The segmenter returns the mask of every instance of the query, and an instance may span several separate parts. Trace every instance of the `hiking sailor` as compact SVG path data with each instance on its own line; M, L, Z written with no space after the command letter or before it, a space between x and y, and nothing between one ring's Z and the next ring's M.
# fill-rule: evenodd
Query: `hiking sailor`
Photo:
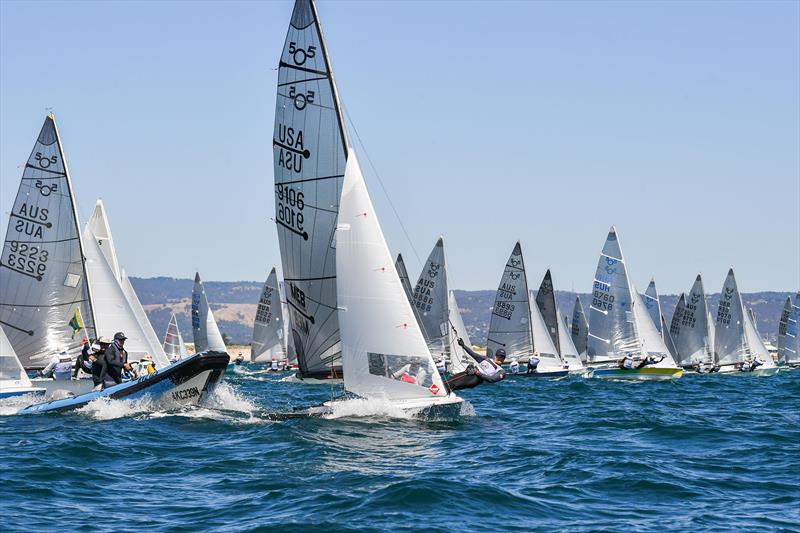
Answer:
M495 383L504 379L505 373L501 366L507 356L505 350L501 348L496 351L494 362L489 357L478 354L465 344L462 338L458 338L458 343L474 360L478 362L477 366L471 363L467 367L465 371L456 374L444 383L449 392L462 389L473 388L484 382Z
M634 369L634 359L630 355L626 354L618 363L618 367L621 369L631 370Z
M540 358L533 356L531 356L527 364L527 368L526 373L533 373L537 372L537 369L540 362Z
M650 354L647 354L636 368L639 369L643 368L647 366L654 365L664 360L666 357L665 355L661 355L660 359L656 360L654 356Z

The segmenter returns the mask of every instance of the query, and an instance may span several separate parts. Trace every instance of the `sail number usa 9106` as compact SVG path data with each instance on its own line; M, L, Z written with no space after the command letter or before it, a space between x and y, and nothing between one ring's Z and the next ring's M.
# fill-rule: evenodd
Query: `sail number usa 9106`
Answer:
M276 184L275 187L277 200L276 215L279 222L290 229L295 231L299 234L304 235L304 216L303 211L305 206L304 193L296 190L288 185Z

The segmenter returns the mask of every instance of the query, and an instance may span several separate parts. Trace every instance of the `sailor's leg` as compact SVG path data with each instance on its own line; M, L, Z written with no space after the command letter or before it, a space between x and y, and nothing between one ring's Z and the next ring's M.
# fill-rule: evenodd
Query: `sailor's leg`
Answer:
M450 378L446 383L447 388L451 391L473 388L481 384L482 380L477 374L469 374L466 372L461 372Z

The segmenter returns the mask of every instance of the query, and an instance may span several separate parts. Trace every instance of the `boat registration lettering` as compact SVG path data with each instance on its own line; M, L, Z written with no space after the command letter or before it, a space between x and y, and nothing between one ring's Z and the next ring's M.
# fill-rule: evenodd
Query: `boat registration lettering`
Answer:
M49 254L48 250L41 247L15 241L9 241L9 252L3 264L28 275L40 281L45 273L47 268L46 264Z
M173 391L172 394L172 398L177 401L188 400L199 397L200 393L197 387L191 387L191 388Z
M515 304L511 303L503 302L496 302L493 314L499 317L509 320L512 318L513 313L515 309Z

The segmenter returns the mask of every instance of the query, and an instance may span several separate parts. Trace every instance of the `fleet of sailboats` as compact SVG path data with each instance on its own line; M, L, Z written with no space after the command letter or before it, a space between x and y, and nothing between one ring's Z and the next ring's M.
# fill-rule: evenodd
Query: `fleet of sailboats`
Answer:
M275 209L283 282L273 266L263 286L253 324L252 362L297 361L297 379L307 383L343 382L345 395L310 410L308 414L326 414L353 398L388 403L405 411L458 414L464 401L450 390L438 368L461 374L476 362L456 341L471 345L448 275L443 238L438 238L413 287L402 254L392 258L349 136L327 46L313 0L296 0L279 62L273 142ZM194 384L196 394L184 386L176 399L198 399L220 381L229 357L198 272L195 277L190 308L195 355L189 355L173 312L162 344L119 260L107 212L101 199L81 230L73 186L54 116L48 113L28 159L11 213L0 262L0 397L50 391L49 380L31 380L25 371L44 368L57 354L75 356L92 340L124 330L130 361L153 358L158 381ZM744 306L732 268L726 277L715 319L711 314L700 274L687 294L681 294L668 326L653 278L642 295L631 281L616 228L611 227L599 259L587 313L577 296L570 317L561 314L549 268L536 292L530 290L521 244L517 241L506 263L491 310L486 356L505 354L506 362L529 377L564 378L571 372L601 379L665 380L679 378L686 371L773 375L779 370L758 331L753 311ZM778 328L778 359L783 366L800 366L797 324L800 314L800 292L785 301ZM128 383L115 391L85 395L90 379L79 385L62 385L81 397L29 407L26 412L71 409L97 397L135 397L147 390L148 382Z

